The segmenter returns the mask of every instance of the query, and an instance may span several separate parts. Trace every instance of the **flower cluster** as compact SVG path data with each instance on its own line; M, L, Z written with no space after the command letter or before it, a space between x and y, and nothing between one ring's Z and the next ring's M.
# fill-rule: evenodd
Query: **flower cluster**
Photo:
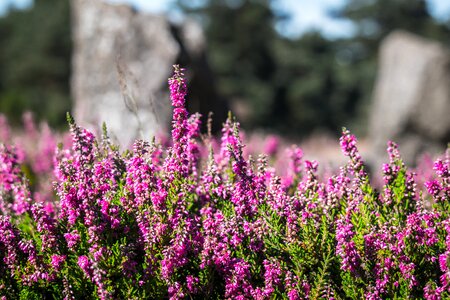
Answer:
M340 145L349 162L328 176L319 176L319 162L303 160L303 151L297 147L288 148L287 171L270 167L270 159L283 153L274 137L267 142L266 155L247 158L238 123L230 117L224 125L219 144L210 138L200 139L200 120L198 115L189 115L185 106L186 84L182 70L177 66L169 85L173 109L172 142L166 146L156 142L136 141L132 149L122 153L109 141L106 130L101 142L90 132L78 126L70 116L71 148L61 148L54 152L50 146L40 149L46 160L38 162L38 153L20 154L20 147L0 145L0 298L5 299L191 299L319 299L360 299L411 298L444 299L450 297L450 164L448 155L438 159L422 178L405 168L396 143L388 143L389 162L383 165L379 189L374 187L358 150L356 137L344 128ZM50 209L38 194L24 167L28 160L34 174L54 182L55 196ZM27 118L27 132L39 138L54 139L44 129L41 134ZM10 143L10 135L4 119L0 117L0 138Z
M18 169L26 175L28 188L27 188L34 202L38 202L43 204L45 210L49 213L54 213L55 209L54 205L55 195L53 188L53 182L55 179L55 155L58 141L65 145L71 145L71 139L70 134L57 134L50 129L47 123L43 122L38 127L36 124L31 113L27 112L23 116L24 131L11 135L11 130L6 118L0 114L0 143L2 148L0 158L9 160L4 167L15 165L16 171L9 171L0 176L16 176ZM15 180L15 186L20 180ZM8 190L8 184L4 187Z

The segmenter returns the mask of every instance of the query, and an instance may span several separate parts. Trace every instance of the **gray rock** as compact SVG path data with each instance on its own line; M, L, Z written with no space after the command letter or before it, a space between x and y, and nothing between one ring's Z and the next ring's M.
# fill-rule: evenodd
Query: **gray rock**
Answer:
M223 102L213 100L218 99L212 76L200 84L195 83L195 78L203 78L205 73L210 74L205 58L205 42L202 30L197 23L187 21L178 26L170 23L166 17L138 12L128 6L108 4L98 0L72 0L74 49L73 57L72 91L74 102L74 113L76 121L81 125L93 129L100 128L102 121L106 123L112 138L124 146L130 145L136 138L149 139L159 132L167 133L170 122L170 102L168 95L167 79L172 75L172 65L179 63L188 70L186 75L191 85L207 86L208 94L189 100L197 103L208 102L221 103L215 107L227 109ZM192 91L192 95L197 95L196 91Z
M392 140L398 143L405 162L413 165L419 154L425 151L433 153L443 151L450 140L450 51L440 44L403 31L395 31L385 38L381 45L379 59L379 69L373 96L373 103L369 123L369 138L373 143L374 154L372 159L378 168L380 161L386 161L385 149L388 140Z

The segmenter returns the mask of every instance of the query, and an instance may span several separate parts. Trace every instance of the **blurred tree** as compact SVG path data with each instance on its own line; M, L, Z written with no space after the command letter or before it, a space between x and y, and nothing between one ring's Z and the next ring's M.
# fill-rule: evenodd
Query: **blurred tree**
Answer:
M184 0L179 0L177 4L185 12L201 21L204 25L208 46L209 61L215 73L218 77L218 85L221 92L229 98L242 99L249 101L257 100L256 105L250 105L252 112L250 120L241 120L248 125L260 125L263 120L270 116L270 109L273 99L273 93L274 77L276 69L276 63L271 43L279 37L272 25L278 17L273 12L270 7L270 0L251 1L247 0L206 0L197 5L196 1Z
M356 32L353 38L329 40L317 32L310 32L296 39L289 39L279 34L274 28L275 23L288 17L273 9L276 0L204 0L200 1L178 0L176 5L189 15L198 19L204 24L209 50L209 59L223 93L238 103L245 103L251 118L240 119L247 128L262 126L280 131L285 134L304 135L321 128L338 134L341 126L350 126L359 134L364 134L369 104L376 71L376 60L379 42L392 30L400 28L435 39L448 41L449 27L438 23L430 16L425 0L350 0L341 8L333 12L334 17L349 19L355 23Z
M278 127L285 132L308 134L315 130L328 130L337 133L342 126L348 126L355 114L355 102L359 97L358 82L352 82L350 78L351 70L337 63L335 57L338 50L337 43L326 39L317 31L304 34L300 39L294 40L285 39L277 50L280 85L279 90L281 90L277 103L284 103L284 113L281 112L281 106L273 111L280 116Z
M65 112L70 110L70 93L69 89L71 54L70 6L68 0L35 0L33 6L24 10L13 9L0 18L0 69L0 112L4 113L16 124L20 121L22 113L26 110L33 111L39 119L47 119L52 126L65 126Z
M240 120L246 128L264 127L271 130L277 130L285 134L299 136L307 134L316 128L330 129L337 132L354 113L352 102L359 96L359 90L355 90L356 82L347 84L349 75L346 70L341 70L335 59L337 49L334 42L327 40L317 32L311 32L296 40L289 39L279 34L274 28L275 23L287 19L289 14L273 10L275 0L208 0L199 2L186 0L178 0L177 5L186 13L200 20L204 25L208 46L209 59L223 93L237 103L245 103L244 107L249 111L248 116Z
M378 42L394 29L402 29L427 37L439 40L448 43L449 26L438 22L431 15L426 0L347 0L347 3L341 8L336 10L331 14L338 18L344 18L353 21L356 26L356 36L352 39L357 39L367 44L367 53L373 52L377 50Z

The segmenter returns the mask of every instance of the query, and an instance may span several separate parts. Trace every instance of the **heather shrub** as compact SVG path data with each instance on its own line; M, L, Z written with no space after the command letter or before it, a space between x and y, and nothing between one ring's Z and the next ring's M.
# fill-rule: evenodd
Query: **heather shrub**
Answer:
M283 171L271 167L267 156L246 158L239 132L239 124L230 117L224 125L218 148L210 135L200 135L199 115L189 115L185 107L186 84L181 70L177 66L169 84L173 109L172 142L169 147L154 142L136 141L132 149L122 152L109 141L106 130L99 140L90 132L80 127L69 117L72 149L59 149L55 154L54 184L56 195L51 211L35 199L14 148L3 144L0 149L0 295L5 299L181 299L185 298L204 299L367 299L448 298L450 290L450 225L449 206L450 194L449 155L437 160L433 165L435 176L420 181L403 165L397 145L388 143L389 161L383 165L382 188L373 188L358 150L356 138L347 130L343 130L340 145L349 162L329 176L318 176L319 162L304 160L301 148L289 148L287 169ZM424 187L416 186L423 181Z
M55 192L53 188L53 183L56 179L54 175L55 165L55 153L58 144L67 146L71 146L71 138L69 133L58 133L52 130L46 122L42 122L37 126L32 113L28 112L23 115L23 130L14 129L9 126L8 121L5 116L0 114L0 144L4 144L2 154L8 156L12 164L19 168L21 173L26 179L29 192L33 202L38 202L43 204L46 210L50 212L55 210Z

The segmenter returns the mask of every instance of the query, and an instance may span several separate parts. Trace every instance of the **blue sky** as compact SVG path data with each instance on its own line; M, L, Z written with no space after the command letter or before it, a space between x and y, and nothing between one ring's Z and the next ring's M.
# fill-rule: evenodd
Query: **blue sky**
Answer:
M327 10L341 6L346 0L280 0L276 6L293 14L291 22L280 30L285 34L289 36L296 36L307 30L314 28L319 30L329 37L335 37L351 35L352 31L352 24L347 21L340 21L330 18L327 14ZM168 11L168 7L173 0L108 0L109 2L120 3L130 3L138 8L148 12L160 13L164 13ZM450 15L450 0L428 0L431 12L436 18L444 19ZM30 4L33 0L0 0L0 15L10 4L18 7L25 7Z

